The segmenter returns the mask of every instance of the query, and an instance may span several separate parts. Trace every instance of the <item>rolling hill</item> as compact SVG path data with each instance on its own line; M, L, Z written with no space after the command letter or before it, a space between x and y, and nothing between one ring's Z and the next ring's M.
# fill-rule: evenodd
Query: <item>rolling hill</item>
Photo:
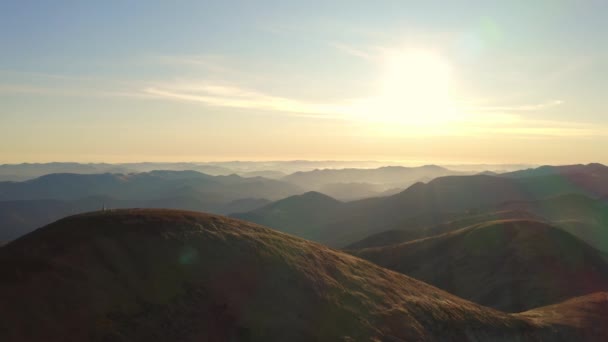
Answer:
M311 240L317 240L323 234L315 228L325 223L332 220L332 218L340 213L346 204L319 192L308 192L301 195L292 196L266 205L253 211L245 213L237 213L231 214L232 217L272 227L282 227L280 230L287 233L292 234ZM302 227L307 227L307 229L302 229Z
M608 292L599 292L579 297L573 298L561 303L532 310L522 313L518 316L547 324L565 326L577 327L583 333L576 338L581 341L594 340L608 340L608 334L606 330L595 324L597 322L608 315Z
M578 194L566 194L540 200L530 201L511 201L501 204L500 208L504 210L520 210L532 213L571 233L596 248L604 252L608 252L608 200L604 199L596 199Z
M598 341L574 324L552 324L539 314L509 315L468 302L419 281L323 246L246 222L200 213L164 210L115 210L68 217L38 230L0 248L0 341L169 341L346 341L379 340L453 341L472 340L513 341L569 340L582 336ZM597 324L596 336L605 336L605 313L600 311L585 324Z
M495 212L481 213L469 212L444 214L440 213L436 213L416 217L403 223L404 229L396 230L390 230L371 235L344 248L346 249L359 249L392 245L442 234L464 228L472 225L489 221L512 219L530 219L539 220L539 217L525 211L517 210L505 210Z
M429 283L461 297L483 305L510 312L518 312L545 305L556 303L569 298L608 289L608 265L600 252L566 232L541 222L526 220L503 220L483 223L445 234L395 245L355 250L353 254L387 268L392 269Z

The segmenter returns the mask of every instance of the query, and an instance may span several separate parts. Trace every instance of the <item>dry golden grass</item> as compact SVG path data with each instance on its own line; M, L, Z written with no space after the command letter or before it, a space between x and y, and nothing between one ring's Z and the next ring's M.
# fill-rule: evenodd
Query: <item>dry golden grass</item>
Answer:
M526 315L510 315L466 301L419 281L324 246L253 224L223 217L183 211L134 209L92 213L66 218L15 241L0 249L0 332L1 341L347 341L422 341L505 340L539 341L545 339L558 340L562 333L578 334L577 326L558 326Z
M542 222L512 219L487 222L437 236L389 246L371 248L352 251L355 255L429 283L461 297L483 305L510 312L518 312L545 305L556 303L573 297L600 291L608 290L608 266L599 252L570 234Z

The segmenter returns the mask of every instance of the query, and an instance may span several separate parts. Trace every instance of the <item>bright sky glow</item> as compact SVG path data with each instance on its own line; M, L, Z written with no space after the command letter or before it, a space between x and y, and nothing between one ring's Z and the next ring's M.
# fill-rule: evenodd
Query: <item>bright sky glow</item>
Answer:
M312 2L184 1L177 4L153 1L43 2L5 1L0 8L0 163L56 161L178 161L291 159L422 160L430 162L567 163L600 161L608 164L608 118L604 91L608 88L607 1L442 1L414 2L389 0L377 2L325 1Z

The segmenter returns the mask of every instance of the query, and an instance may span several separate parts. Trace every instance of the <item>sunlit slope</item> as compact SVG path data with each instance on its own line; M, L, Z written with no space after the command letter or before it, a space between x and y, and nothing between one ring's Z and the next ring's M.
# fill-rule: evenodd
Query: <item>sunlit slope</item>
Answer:
M570 299L561 303L532 310L522 313L517 316L526 318L541 324L576 327L580 332L578 340L608 340L608 331L605 327L605 320L608 315L608 292L598 292L587 295Z
M511 312L517 312L544 305L555 303L572 297L608 289L608 267L600 252L568 233L541 222L526 220L503 220L483 223L434 237L412 241L400 244L352 251L353 254L434 285L456 295L484 305Z
M468 302L419 281L314 243L241 221L191 212L160 210L118 210L69 217L38 230L0 249L0 340L5 341L272 341L360 341L511 340L538 341L542 338L556 340L579 333L575 327L546 325L542 322L512 316Z

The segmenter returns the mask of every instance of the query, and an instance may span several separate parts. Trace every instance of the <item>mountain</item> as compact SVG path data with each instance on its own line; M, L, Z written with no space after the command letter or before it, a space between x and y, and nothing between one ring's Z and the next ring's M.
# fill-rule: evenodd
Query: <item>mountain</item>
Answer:
M595 199L579 194L566 194L533 201L507 201L486 212L469 211L460 213L453 212L447 213L435 212L430 214L417 216L401 223L401 229L383 231L369 236L346 247L346 249L359 249L399 243L440 234L478 223L488 221L510 219L529 219L546 222L568 232L603 252L608 252L608 228L608 201L601 199Z
M289 226L290 232L296 235L311 238L307 232L313 230L319 233L314 240L335 247L343 247L380 232L406 229L411 222L418 217L435 218L434 222L428 221L427 226L441 224L446 217L455 218L465 212L482 213L492 211L500 211L500 204L510 201L533 201L566 194L577 194L591 196L588 189L571 182L564 182L563 177L558 175L539 176L518 178L486 175L473 175L469 176L449 176L437 178L427 183L416 183L400 193L390 196L378 198L371 198L349 202L334 211L327 209L319 218L315 212L306 210L313 204L300 203L301 207L292 206L279 213L272 211L255 211L248 215L239 217L279 229ZM300 218L307 215L316 217L313 227L309 222L302 222ZM595 188L601 188L601 178Z
M65 200L71 200L91 196L107 196L119 199L150 199L181 195L185 192L194 192L205 193L228 200L232 200L251 197L256 198L265 198L274 200L301 192L296 186L281 181L266 179L261 177L245 178L236 175L220 176L212 176L194 171L153 171L144 173L124 174L50 174L31 180L23 182L0 182L0 200L58 199Z
M366 198L383 196L385 191L385 186L380 184L374 184L358 182L353 182L349 183L329 183L318 187L317 191L342 201L351 201Z
M260 208L272 203L270 200L259 198L245 198L239 199L226 203L219 208L212 212L222 214L236 213L253 211Z
M324 194L316 192L308 192L301 195L292 196L269 204L253 211L246 213L235 213L230 216L240 219L257 223L308 239L315 240L319 238L320 233L316 228L327 221L331 221L333 216L338 214L346 204Z
M573 297L608 289L608 265L600 252L568 233L541 222L526 220L504 220L483 223L441 235L400 244L352 251L354 255L429 283L456 295L483 305L510 312L518 312L541 306L555 303Z
M537 341L544 340L569 341L588 333L574 324L550 324L542 316L509 315L468 302L419 281L314 243L241 221L193 212L161 210L113 210L69 217L42 228L0 248L0 340L5 341L222 341L410 341L514 340ZM606 334L605 313L600 312L585 324L597 326L594 335ZM591 341L600 339L585 335Z
M430 215L423 215L415 217L403 224L404 229L385 231L371 235L344 248L346 249L360 249L374 247L386 246L433 236L460 229L476 224L490 221L516 219L527 219L540 220L540 217L525 211L519 210L504 210L502 211L482 213L470 212L441 214L443 213L434 213Z
M608 252L608 200L604 199L596 199L578 194L566 194L540 200L530 201L511 201L501 204L499 207L505 210L521 210L529 212L567 231L600 250L604 252Z
M608 196L608 166L597 163L559 166L542 166L538 168L518 171L502 174L501 176L521 179L530 178L535 179L540 177L553 176L554 180L554 185L559 186L563 186L567 184L575 188L579 189L578 193L586 194L591 197L604 197Z
M588 164L560 165L559 166L545 165L539 167L526 169L503 173L501 176L518 178L543 176L552 175L567 175L584 174L592 176L601 177L608 173L608 166L597 163L592 163Z
M262 177L272 179L279 179L285 177L286 175L284 172L272 170L261 170L257 171L253 171L241 172L236 173L242 177Z
M358 184L364 183L371 187L375 186L373 191L378 193L393 188L404 188L418 181L428 181L437 177L449 175L460 174L459 173L434 165L427 165L418 167L388 166L372 169L357 169L353 168L341 169L316 169L311 171L297 172L282 178L283 180L307 189L321 191L325 187L335 184L353 183Z
M212 176L193 171L152 171L138 174L53 174L22 182L0 182L0 240L10 240L29 232L34 229L65 216L99 209L104 205L108 208L166 208L205 211L221 214L254 210L273 200L304 192L292 184L258 177L244 178L236 175L220 176Z
M40 177L48 174L61 173L90 174L113 173L122 173L126 174L131 173L148 172L154 170L169 170L178 171L191 170L213 175L227 175L235 172L224 167L213 165L194 163L127 163L119 164L97 163L88 163L88 164L64 162L54 162L52 163L34 163L12 164L4 164L0 165L0 181L23 181Z

